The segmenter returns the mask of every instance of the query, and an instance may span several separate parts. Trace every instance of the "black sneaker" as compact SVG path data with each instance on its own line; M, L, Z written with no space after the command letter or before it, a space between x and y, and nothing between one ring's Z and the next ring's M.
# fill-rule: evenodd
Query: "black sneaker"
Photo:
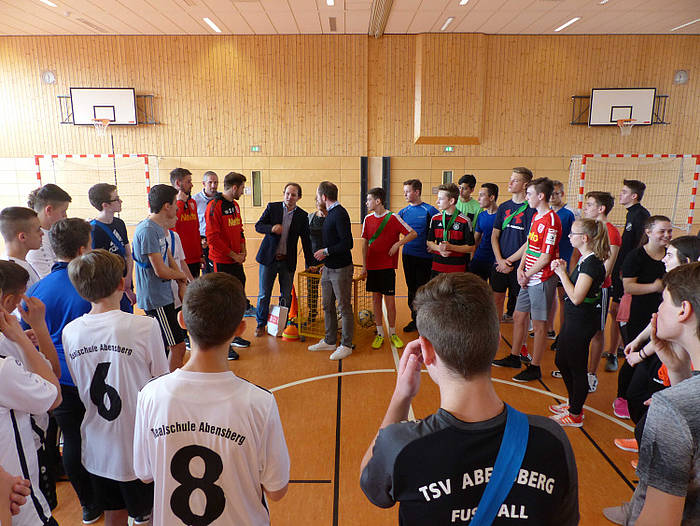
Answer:
M550 340L556 340L557 336L554 330L547 332L546 338Z
M550 350L556 351L558 348L559 342L558 338L560 337L557 335L553 342L550 346Z
M238 360L240 357L236 350L234 349L232 344L229 349L228 354L228 360L232 361L233 360Z
M150 513L139 516L133 518L133 524L136 525L146 525L150 524L151 518L151 513Z
M417 331L417 327L415 321L413 320L407 324L403 329L404 332L413 332Z
M528 365L525 370L522 371L516 375L512 378L514 381L521 382L527 382L540 379L541 377L541 371L539 366Z
M617 357L620 358L625 358L624 349L625 348L619 347L617 350Z
M103 514L103 510L97 507L92 507L82 506L82 522L87 525L95 523L100 520Z
M521 367L521 360L519 356L508 354L505 358L493 360L492 365L499 367L508 367L520 369Z
M250 341L244 339L240 337L236 336L231 344L235 347L241 348L245 348L250 347L251 344Z
M607 362L605 366L605 371L608 372L613 372L617 371L618 367L618 359L616 355L616 354L607 353L606 358Z

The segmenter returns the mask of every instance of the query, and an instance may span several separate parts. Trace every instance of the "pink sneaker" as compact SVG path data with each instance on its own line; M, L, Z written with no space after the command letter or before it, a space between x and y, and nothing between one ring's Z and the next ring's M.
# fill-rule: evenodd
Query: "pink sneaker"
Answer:
M613 403L613 411L615 416L622 419L630 419L627 401L620 397L615 399Z

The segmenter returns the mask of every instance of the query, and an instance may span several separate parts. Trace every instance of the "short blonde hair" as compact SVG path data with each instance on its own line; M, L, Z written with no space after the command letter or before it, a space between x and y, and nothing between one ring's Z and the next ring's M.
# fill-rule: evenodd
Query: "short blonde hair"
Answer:
M103 249L97 249L75 258L68 264L68 274L71 282L81 297L92 303L109 296L115 292L124 274L125 264L122 258Z

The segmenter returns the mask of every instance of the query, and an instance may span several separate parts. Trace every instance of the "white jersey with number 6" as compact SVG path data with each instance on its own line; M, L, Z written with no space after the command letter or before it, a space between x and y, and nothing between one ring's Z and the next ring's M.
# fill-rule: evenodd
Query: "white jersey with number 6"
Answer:
M133 468L133 454L134 424L138 392L151 378L168 373L168 366L159 326L155 319L126 313L118 310L113 310L104 313L83 315L69 323L63 330L62 338L66 362L86 410L81 429L83 465L90 473L116 481L131 481L137 478Z
M203 373L177 370L171 374L154 380L144 387L139 395L134 444L135 472L141 480L155 480L153 526L186 524L213 525L268 525L270 520L262 489L277 491L288 485L290 462L277 405L271 393L240 378L231 372Z

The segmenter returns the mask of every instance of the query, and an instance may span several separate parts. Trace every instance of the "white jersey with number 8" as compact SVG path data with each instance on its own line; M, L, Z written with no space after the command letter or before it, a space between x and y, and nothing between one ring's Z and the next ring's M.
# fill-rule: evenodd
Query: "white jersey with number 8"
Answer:
M144 481L155 480L153 526L183 524L212 525L268 525L270 521L262 489L277 491L288 485L290 461L277 406L273 394L236 376L232 372L203 373L178 370L151 382L139 393L134 446L135 472Z
M159 326L155 319L114 310L98 314L86 314L70 322L63 330L62 338L66 362L86 410L81 427L83 465L90 473L113 480L126 482L137 479L133 469L133 454L134 424L138 392L151 378L168 373L168 366Z

